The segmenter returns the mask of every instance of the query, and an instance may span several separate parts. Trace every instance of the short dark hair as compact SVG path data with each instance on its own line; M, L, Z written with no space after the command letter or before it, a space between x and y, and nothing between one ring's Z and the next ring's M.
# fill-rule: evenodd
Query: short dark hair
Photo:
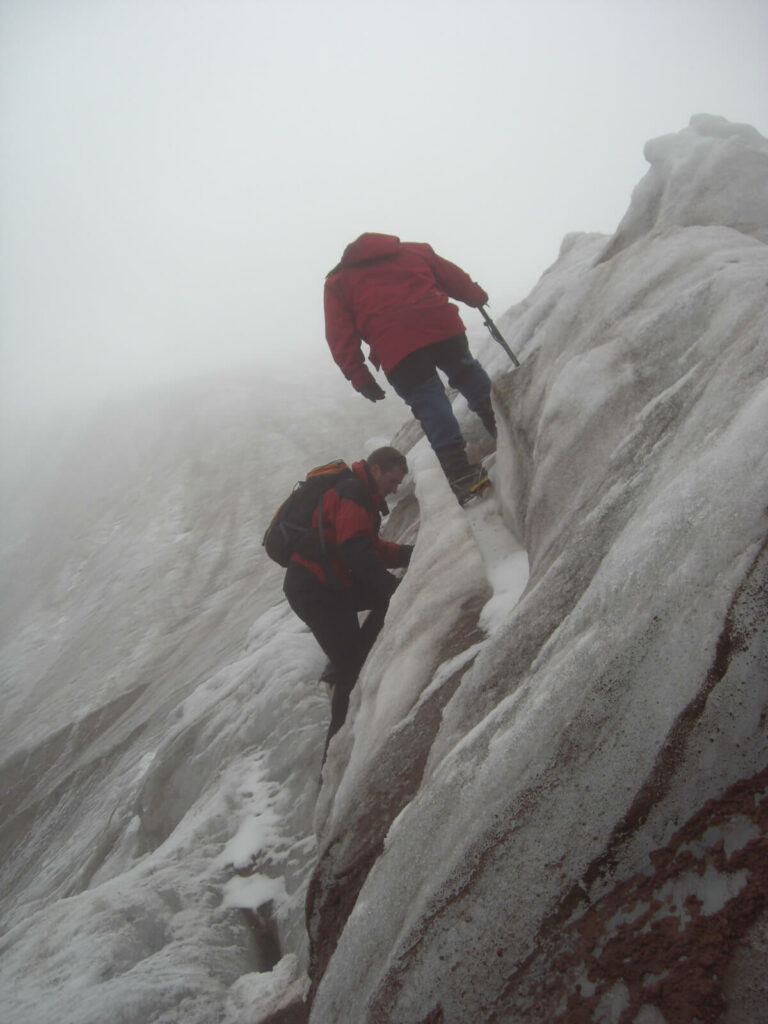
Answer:
M393 447L389 446L385 446L376 449L369 455L365 461L369 466L374 465L378 466L382 472L386 472L394 468L402 469L403 473L408 473L408 468L406 458L402 453Z

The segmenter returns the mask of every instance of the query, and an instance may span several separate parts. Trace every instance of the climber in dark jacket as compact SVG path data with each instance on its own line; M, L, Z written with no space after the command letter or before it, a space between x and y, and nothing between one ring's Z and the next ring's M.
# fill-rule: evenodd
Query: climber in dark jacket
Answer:
M488 301L487 293L456 265L438 256L428 244L402 242L395 236L367 232L346 247L340 262L327 276L324 293L326 336L333 358L357 391L373 402L386 396L366 365L360 342L368 344L371 363L382 371L422 425L424 431L459 499L480 482L482 468L467 462L464 439L437 371L444 371L450 385L464 395L470 408L478 414L489 433L496 437L496 425L490 397L491 384L488 375L469 350L464 324L450 297L477 308Z
M394 544L378 537L382 516L388 513L386 496L395 493L407 472L406 458L393 447L376 449L366 460L353 463L351 473L327 491L313 518L313 527L319 536L315 552L293 553L286 572L283 589L291 608L309 627L331 664L323 675L333 680L330 724L325 745L326 752L331 738L341 727L346 717L350 694L369 651L382 627L390 599L399 582L388 569L408 566L413 546ZM328 557L321 556L319 541L320 519ZM357 612L370 610L361 627Z

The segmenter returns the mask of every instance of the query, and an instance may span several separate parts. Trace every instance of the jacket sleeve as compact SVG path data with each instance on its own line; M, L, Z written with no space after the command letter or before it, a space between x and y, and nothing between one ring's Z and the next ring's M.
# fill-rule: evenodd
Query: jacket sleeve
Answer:
M387 602L398 585L398 580L389 572L376 554L369 538L357 538L346 542L338 548L338 555L349 570L354 579L372 589L378 594L383 602Z
M450 297L473 307L478 307L488 302L488 295L477 283L472 280L466 272L456 265L438 255L428 244L422 243L419 247L429 263L438 286Z
M327 343L334 359L347 379L359 390L373 379L366 365L361 348L361 339L351 311L339 294L332 280L326 280L324 292L324 306Z
M398 568L407 567L410 562L413 546L411 545L402 545L383 540L377 536L374 538L373 546L376 553L386 567L391 568Z

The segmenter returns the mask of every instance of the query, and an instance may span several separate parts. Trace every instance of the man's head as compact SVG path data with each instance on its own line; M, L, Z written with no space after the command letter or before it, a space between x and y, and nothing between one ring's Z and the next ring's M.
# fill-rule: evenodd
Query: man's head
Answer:
M390 494L395 493L408 471L407 462L405 456L393 447L386 446L377 449L369 455L366 461L369 472L376 485L381 496L385 498Z

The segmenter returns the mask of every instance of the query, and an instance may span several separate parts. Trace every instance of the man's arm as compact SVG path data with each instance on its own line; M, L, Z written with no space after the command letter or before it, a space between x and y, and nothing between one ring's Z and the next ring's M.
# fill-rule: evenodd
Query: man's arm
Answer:
M324 307L327 344L335 361L345 376L357 390L364 393L366 388L376 383L365 362L361 347L361 339L350 309L338 294L332 280L328 280L325 285L324 294Z
M409 565L413 549L413 545L403 545L381 539L377 535L373 540L373 544L374 550L384 565L388 568L403 568Z
M399 545L382 540L377 533L377 518L370 504L370 498L362 481L356 477L345 481L335 489L339 501L334 516L337 554L349 570L355 580L372 588L387 601L397 587L398 581L387 569L408 565L412 549L411 545Z
M412 247L422 255L429 264L438 286L450 297L473 307L478 307L488 302L488 295L464 270L440 256L427 243L404 243L408 247Z
M356 581L369 587L381 596L383 601L388 601L398 584L398 579L388 571L381 560L375 553L371 538L367 537L358 537L349 540L340 545L337 549L338 554Z

